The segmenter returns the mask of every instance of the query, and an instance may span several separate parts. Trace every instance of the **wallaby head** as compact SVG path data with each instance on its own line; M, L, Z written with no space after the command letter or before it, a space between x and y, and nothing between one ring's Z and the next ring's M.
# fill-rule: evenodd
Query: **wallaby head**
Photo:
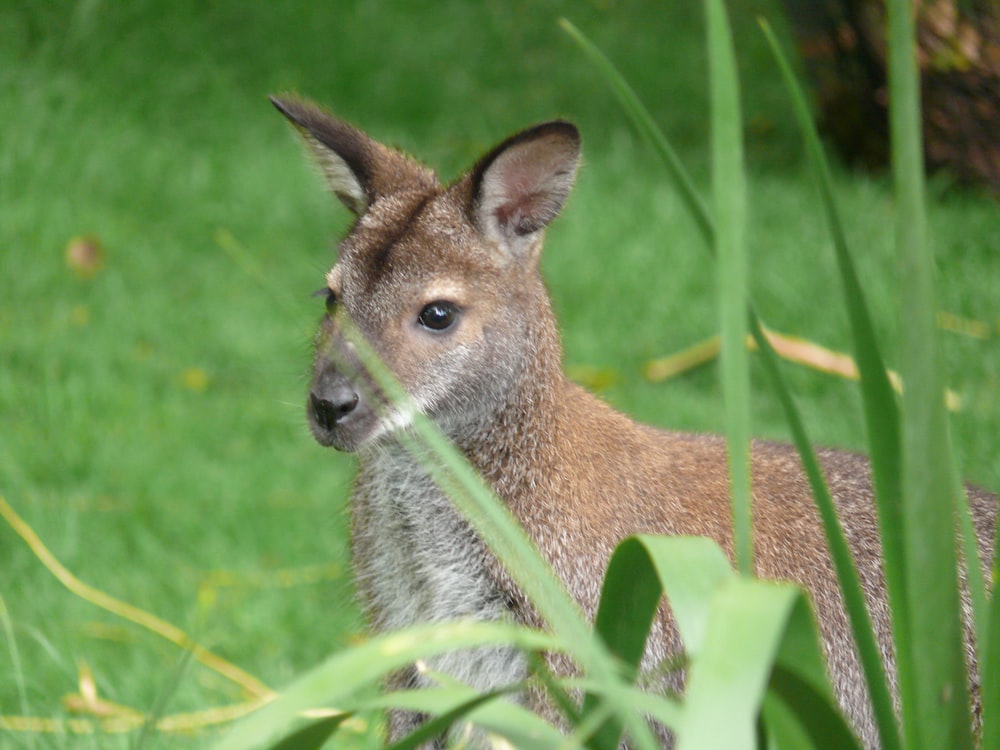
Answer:
M360 449L406 423L408 416L380 402L370 381L364 379L344 327L349 319L405 388L416 406L455 440L480 429L482 422L506 398L527 369L536 368L531 377L547 377L535 365L539 346L558 368L558 346L554 321L538 271L542 234L561 209L572 186L581 152L578 130L566 121L547 122L514 135L489 152L464 176L444 187L430 170L305 102L275 97L274 104L302 133L331 190L357 218L339 249L339 259L327 275L326 302L328 313L319 330L308 414L317 441L347 451Z

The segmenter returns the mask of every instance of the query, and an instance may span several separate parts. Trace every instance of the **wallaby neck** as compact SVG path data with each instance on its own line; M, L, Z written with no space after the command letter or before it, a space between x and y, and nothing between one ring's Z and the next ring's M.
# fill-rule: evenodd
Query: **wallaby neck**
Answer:
M529 334L532 338L531 357L524 372L481 430L457 443L467 457L500 497L510 503L516 499L530 496L545 484L559 451L559 442L565 438L564 406L567 390L573 387L563 374L561 349L555 328L543 325Z

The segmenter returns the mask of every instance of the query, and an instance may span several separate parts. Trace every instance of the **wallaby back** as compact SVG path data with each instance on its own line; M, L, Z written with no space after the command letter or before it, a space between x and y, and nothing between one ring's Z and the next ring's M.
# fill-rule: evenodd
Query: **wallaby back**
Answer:
M417 404L454 441L516 516L586 611L593 617L604 569L617 542L636 532L711 536L733 556L725 444L717 437L658 431L620 415L563 376L557 326L538 267L543 230L563 208L579 164L580 138L575 126L558 120L533 127L500 143L457 181L444 187L430 170L309 104L290 97L272 101L302 134L332 191L357 216L326 279L327 312L318 331L308 413L311 430L321 444L359 453L360 468L352 499L353 547L358 587L374 627L379 630L462 617L537 622L531 607L502 567L417 462L395 440L413 416L385 400L356 357L346 329L357 328ZM855 649L822 530L795 452L786 445L755 443L752 454L756 564L760 577L795 581L809 589L820 622L827 658L840 702L867 746L876 747L877 738ZM826 450L820 455L857 565L885 657L892 664L891 634L868 464L862 456ZM501 648L442 656L431 665L481 689L494 688L525 677L527 667L516 651ZM982 553L992 559L997 501L973 488L970 495ZM683 648L665 610L656 624L644 661L650 667ZM390 730L395 739L412 727L417 717L394 713ZM396 678L402 684L420 685L422 678L413 670ZM544 713L549 709L530 696L524 699ZM681 688L682 674L666 687Z

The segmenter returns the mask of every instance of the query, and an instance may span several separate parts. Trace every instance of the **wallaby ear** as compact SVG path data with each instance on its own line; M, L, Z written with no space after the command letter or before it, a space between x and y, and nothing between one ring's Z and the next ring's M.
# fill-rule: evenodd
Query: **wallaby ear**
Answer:
M472 169L472 218L482 232L519 256L527 255L537 244L541 231L558 215L572 187L580 158L581 140L577 128L568 121L551 121L533 127L511 137L493 149Z
M270 101L299 131L330 188L349 210L359 216L380 196L412 189L428 189L438 182L431 171L402 154L375 141L358 129L334 117L316 105L293 96L270 96Z

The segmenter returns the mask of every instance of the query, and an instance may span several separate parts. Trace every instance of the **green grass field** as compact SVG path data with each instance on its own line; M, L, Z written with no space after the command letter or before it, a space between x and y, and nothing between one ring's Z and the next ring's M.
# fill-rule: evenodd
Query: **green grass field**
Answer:
M173 624L274 689L364 633L352 596L346 518L353 460L318 448L308 435L303 414L311 332L323 306L309 294L319 287L348 214L325 192L266 93L296 90L454 176L493 143L533 121L559 116L576 120L584 134L586 164L567 209L550 232L544 266L563 327L567 365L617 407L649 423L686 429L721 430L722 409L714 364L655 385L643 379L644 364L717 333L711 264L679 199L556 19L565 15L592 36L631 80L704 186L707 176L706 75L699 5L628 2L344 3L133 2L0 3L0 398L0 493L74 576ZM241 688L187 657L183 650L66 590L5 522L0 526L0 748L202 747L218 730L77 734L60 724L14 725L12 717L75 718L64 696L80 692L80 675L92 674L99 698L168 717L243 701ZM849 341L829 244L780 82L752 17L770 2L733 2L748 129L751 259L757 309L772 328L842 351ZM965 477L1000 490L1000 212L995 201L937 178L931 182L930 229L939 260L939 307L977 325L969 332L941 331L949 384L962 401L951 426ZM895 275L888 179L840 170L835 187L890 365L895 363ZM790 364L787 369L813 438L819 443L859 448L864 438L857 385ZM93 237L103 249L104 264L88 277L67 266L66 249L75 237ZM754 399L754 432L779 439L786 435L775 400L760 388Z

